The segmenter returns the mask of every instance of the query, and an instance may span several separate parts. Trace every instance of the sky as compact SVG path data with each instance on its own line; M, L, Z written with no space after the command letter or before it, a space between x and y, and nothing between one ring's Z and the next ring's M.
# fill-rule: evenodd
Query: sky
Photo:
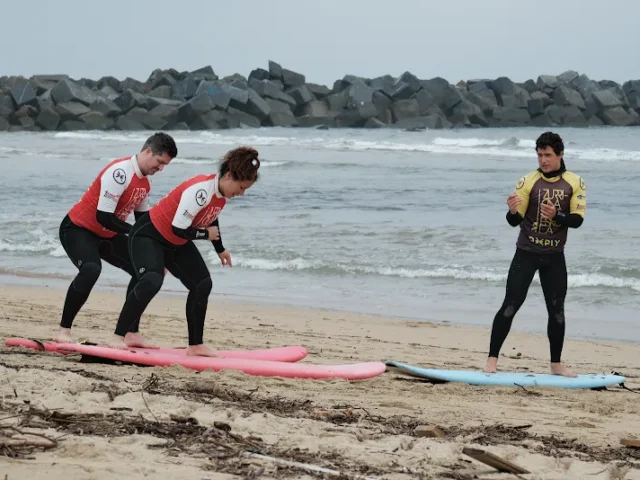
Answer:
M334 81L350 74L370 78L386 74L397 76L408 70L422 79L442 77L454 84L461 80L506 76L519 83L542 74L556 75L571 69L597 80L613 80L619 82L640 78L640 63L635 55L640 45L640 0L610 0L607 6L593 0L458 0L454 1L418 0L389 1L373 0L115 0L96 2L89 0L30 0L27 9L16 1L3 3L2 12L0 75L66 74L74 78L99 78L110 74L121 80L128 77L144 81L156 67L190 71L210 64L220 77L239 73L247 77L253 68L268 68L268 60L274 60L286 68L305 74L307 81L332 86Z

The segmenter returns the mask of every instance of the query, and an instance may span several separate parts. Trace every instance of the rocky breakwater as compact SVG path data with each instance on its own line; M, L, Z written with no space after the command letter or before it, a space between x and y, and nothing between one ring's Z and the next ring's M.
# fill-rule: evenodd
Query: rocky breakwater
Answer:
M237 74L220 79L210 66L190 72L155 69L144 83L128 77L122 81L110 76L95 80L85 78L74 80L65 75L36 75L30 78L15 76L0 78L0 131L151 130L210 130L268 126L338 128L372 128L391 127L408 129L473 127L640 126L640 80L631 80L621 84L609 80L596 81L571 70L556 76L546 74L519 84L507 78L461 81L455 85L440 77L424 80L408 72L396 77L387 75L371 79L347 75L329 87L307 82L305 75L287 69L270 60L267 69L255 68L247 78Z

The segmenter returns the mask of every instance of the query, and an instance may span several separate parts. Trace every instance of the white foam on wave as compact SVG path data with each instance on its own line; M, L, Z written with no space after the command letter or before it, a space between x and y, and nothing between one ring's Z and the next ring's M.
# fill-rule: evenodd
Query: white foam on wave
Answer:
M103 131L85 132L57 132L53 134L53 138L62 139L71 139L97 141L95 140L123 142L121 141L144 142L148 137L148 135L142 135L138 133L115 132Z
M620 278L605 274L593 273L581 274L569 275L568 280L568 285L576 287L600 287L623 288L629 288L640 292L640 280L632 278Z
M240 134L217 133L206 131L196 135L187 132L183 137L178 131L173 136L179 144L198 144L231 146L247 144L257 146L290 146L343 151L390 151L502 157L529 158L534 154L535 140L515 137L495 139L472 137L436 137L431 141L423 143L412 143L395 141L361 140L352 138L324 136L299 138L295 136L283 136L259 135L254 133ZM568 158L603 161L623 161L640 160L640 151L635 151L606 148L579 149L567 148L565 153ZM83 140L144 142L147 137L138 133L88 132L59 132L54 134L54 138L67 138Z
M171 163L174 164L194 164L199 165L197 164L204 165L213 164L217 162L216 160L212 159L199 159L179 158L174 158Z
M7 239L0 239L0 252L24 253L39 254L47 254L56 257L65 257L66 253L60 244L59 240L40 229L36 229L29 233L34 238L27 241L18 241Z
M172 132L172 136L177 144L195 144L218 145L227 145L232 146L245 144L249 144L258 146L281 145L299 145L297 137L287 137L281 136L275 137L251 134L247 135L221 134L206 131L196 135L186 131L184 135L179 131ZM58 132L53 135L54 138L99 141L113 141L120 142L124 141L137 142L144 142L148 138L148 134L133 133L126 132L118 133L106 131L98 131L94 132ZM324 139L316 139L320 142Z
M428 268L355 266L344 264L328 264L318 260L308 260L300 257L279 260L258 258L235 257L234 265L250 269L266 271L308 271L309 273L321 271L326 274L378 275L385 277L397 277L411 279L441 279L492 282L504 282L508 276L505 269L495 270L484 268L478 268L461 265L451 265ZM575 288L588 287L627 288L640 292L640 279L634 278L623 278L601 273L575 273L568 276L568 285ZM210 261L218 262L217 255L211 253L209 257ZM533 281L539 284L539 278L536 274Z
M218 164L219 160L214 158L208 159L176 158L172 160L172 163L181 164L207 165L214 165ZM274 167L279 166L286 165L292 162L286 161L274 161L262 160L260 166L262 168Z
M497 139L477 138L473 137L467 138L450 138L436 137L433 141L434 145L448 146L471 147L501 146L506 147L531 148L535 148L535 140L531 139L522 139L515 137L511 137L507 139Z
M512 137L507 139L459 138L438 138L434 139L432 146L425 150L435 153L451 154L517 157L531 157L535 152L535 140ZM587 160L609 161L640 160L640 152L606 148L576 149L566 147L565 152L566 158L575 158Z
M251 269L268 271L281 270L295 271L306 270L321 267L323 263L316 261L309 261L298 257L290 260L275 260L256 258L250 258L236 257L232 259L235 265ZM209 256L211 260L216 262L219 261L216 254L211 253Z
M434 278L468 280L501 281L506 279L506 274L498 273L485 270L467 270L462 268L440 267L429 269L414 269L386 267L380 268L363 268L365 272L387 276L394 276L406 278Z
M80 155L67 152L55 152L44 150L35 150L26 148L8 147L4 146L0 146L0 151L6 155L6 158L9 158L13 156L37 156L43 158L53 158L57 159L61 158L78 157Z
M414 279L434 279L491 282L504 282L508 276L505 269L494 270L488 268L459 265L450 265L421 268L352 265L337 263L327 263L320 260L311 260L300 257L285 259L276 259L244 257L240 255L233 258L234 265L254 270L269 271L293 271L325 274L330 275L368 275ZM66 253L57 239L37 228L31 234L32 238L26 241L18 241L0 238L0 252L48 255L54 257L64 257ZM570 287L579 288L599 287L614 288L625 288L640 292L640 279L628 276L628 269L621 268L621 277L600 272L577 272L568 274L568 283ZM210 263L220 262L215 252L209 252L208 257ZM533 281L539 283L539 278L536 274Z
M502 282L506 280L508 274L481 269L477 270L464 268L441 267L432 269L408 269L387 267L387 268L364 269L372 273L388 276L395 276L407 278L435 278L465 280L475 280L495 282ZM568 285L572 287L599 287L622 288L629 288L640 292L640 279L628 278L620 278L609 275L596 273L568 274ZM539 278L536 274L533 280L539 284Z

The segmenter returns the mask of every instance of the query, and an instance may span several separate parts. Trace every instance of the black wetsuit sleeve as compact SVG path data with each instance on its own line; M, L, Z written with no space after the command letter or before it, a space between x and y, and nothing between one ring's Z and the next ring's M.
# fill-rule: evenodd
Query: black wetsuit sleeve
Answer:
M212 240L212 244L217 254L223 253L225 249L223 245L221 235L219 230L219 239L217 240ZM219 228L219 222L217 217L211 224L210 226L214 226Z
M208 238L209 233L208 230L195 228L191 226L184 229L179 228L175 226L172 226L172 230L174 234L182 238L193 240L204 239ZM225 249L220 238L217 240L212 240L212 243L217 253L222 253ZM217 219L212 222L210 226L214 226L218 227L219 224Z
M558 212L555 217L554 221L562 225L564 225L570 228L578 228L582 225L583 221L583 217L581 215L573 213L568 215L564 212Z
M149 212L147 211L134 211L134 216L136 221L137 220L145 214Z
M200 229L190 226L185 229L182 229L172 225L172 232L177 236L186 239L190 240L207 239L209 234L207 229Z
M517 212L513 215L509 210L506 215L507 222L513 227L517 226L523 221L523 217Z
M119 218L113 213L97 210L96 215L96 219L101 225L109 230L119 233L127 234L130 232L132 225L124 221Z

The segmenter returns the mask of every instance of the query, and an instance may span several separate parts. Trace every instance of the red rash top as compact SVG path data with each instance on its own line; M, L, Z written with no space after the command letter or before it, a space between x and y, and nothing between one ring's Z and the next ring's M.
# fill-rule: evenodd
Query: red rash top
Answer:
M224 207L227 200L221 195L218 189L218 179L216 174L208 175L201 174L187 180L176 187L157 203L150 211L150 218L153 224L165 239L175 245L184 245L189 240L176 236L172 230L173 226L181 229L185 229L191 226L200 229L210 226Z
M69 211L69 216L73 223L86 229L103 238L111 238L117 233L102 226L96 219L96 214L98 210L114 214L124 222L134 210L141 212L148 211L150 207L148 197L151 186L149 179L141 173L136 155L111 161L99 174L81 198Z

